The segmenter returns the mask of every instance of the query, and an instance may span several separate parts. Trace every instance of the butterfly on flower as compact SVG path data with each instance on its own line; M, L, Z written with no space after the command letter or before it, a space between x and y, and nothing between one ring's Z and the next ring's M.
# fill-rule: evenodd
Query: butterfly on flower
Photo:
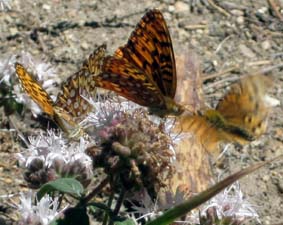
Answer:
M187 115L180 119L179 124L179 128L183 131L190 132L198 138L209 152L217 151L217 146L220 141L230 142L236 142L240 144L244 144L257 138L265 132L267 128L267 121L270 108L266 100L266 93L268 89L272 84L272 82L270 78L263 75L251 75L243 78L238 82L232 85L229 92L219 101L215 109L206 110L202 115Z
M24 90L31 98L47 115L51 117L63 131L69 134L74 134L74 127L77 131L78 124L92 108L91 104L86 99L95 95L96 91L95 83L89 75L89 69L93 72L100 72L101 62L105 54L106 46L101 44L94 52L84 63L83 68L71 76L62 84L60 93L58 95L55 103L48 94L36 80L21 64L17 63L15 64L16 72Z
M149 10L142 18L131 35L126 45L118 48L113 56L108 56L103 59L102 72L94 77L97 87L104 88L113 91L126 98L140 105L148 107L151 113L156 114L162 117L169 114L175 115L179 115L184 111L183 107L174 101L176 89L176 69L173 48L171 38L166 23L162 14L159 10Z

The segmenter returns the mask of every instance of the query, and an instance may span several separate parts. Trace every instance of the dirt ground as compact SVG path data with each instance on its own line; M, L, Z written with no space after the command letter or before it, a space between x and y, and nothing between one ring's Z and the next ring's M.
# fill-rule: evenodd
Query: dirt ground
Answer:
M262 0L244 0L224 1L198 0L176 1L172 0L154 1L132 0L117 1L113 0L103 1L72 0L68 1L53 0L45 1L41 0L31 1L9 0L10 10L0 11L0 59L14 55L18 55L24 50L39 58L45 58L58 68L59 76L65 77L76 71L84 60L93 50L97 46L103 43L107 44L109 53L113 52L117 47L125 43L130 33L147 9L157 8L162 11L169 27L176 55L195 53L198 57L201 70L204 75L219 73L225 73L219 78L210 80L205 83L204 89L207 102L214 106L225 91L230 82L242 75L264 70L270 70L276 83L269 94L281 101L281 105L274 108L271 115L268 132L258 140L243 148L232 148L226 153L228 161L225 171L230 173L253 163L263 161L283 153L283 74L282 70L283 56L283 9L276 14L275 9L268 6L268 1ZM273 163L241 180L241 187L246 196L255 207L263 224L283 224L283 161ZM18 152L20 143L14 131L5 130L3 124L7 119L4 114L1 108L0 150L0 196L17 193L24 188L21 172L17 167L13 153ZM0 198L0 212L6 220L10 210L5 198ZM283 7L283 1L278 0L279 4Z

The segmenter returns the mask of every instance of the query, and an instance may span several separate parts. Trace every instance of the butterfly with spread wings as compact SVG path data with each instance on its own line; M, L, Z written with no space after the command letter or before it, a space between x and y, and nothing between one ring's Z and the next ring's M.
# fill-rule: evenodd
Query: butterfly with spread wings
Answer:
M73 130L78 127L78 124L92 108L91 104L86 99L95 95L96 91L96 87L93 79L89 76L90 70L97 74L100 70L102 60L105 54L106 46L101 44L94 52L84 63L84 65L81 70L71 76L62 84L60 93L58 95L55 103L48 94L36 80L21 64L17 63L15 64L16 72L24 90L31 98L47 115L51 117L63 131L69 134L74 133Z
M155 9L147 12L142 18L131 35L126 45L118 48L113 56L108 56L104 58L102 68L102 73L93 76L97 87L104 88L113 91L126 98L140 105L148 107L151 113L163 116L170 114L175 115L179 115L184 111L183 107L174 101L176 89L176 68L172 43L167 25L161 12Z

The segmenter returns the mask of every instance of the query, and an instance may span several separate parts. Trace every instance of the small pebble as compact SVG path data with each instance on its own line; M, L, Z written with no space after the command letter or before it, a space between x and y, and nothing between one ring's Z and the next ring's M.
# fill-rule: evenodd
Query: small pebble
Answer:
M264 182L268 182L269 181L269 177L270 176L266 175L262 177L262 179Z
M240 16L236 18L237 25L238 24L240 25L243 24L245 20L243 16Z
M17 28L16 27L12 27L9 29L11 36L12 34L12 36L17 34L19 32Z
M186 11L190 11L188 10L190 9L188 4L184 2L180 1L177 1L175 4L175 12L178 13Z
M239 16L243 16L244 14L245 13L241 10L233 9L235 10L232 10L230 11L232 15Z
M7 184L10 184L14 182L15 181L9 178L5 178L4 182Z
M240 50L243 55L250 58L256 58L256 56L254 52L249 48L245 45L244 44L240 44L239 47Z
M268 9L267 7L263 7L259 9L258 8L258 12L263 14L266 13L267 13Z
M89 47L88 43L84 41L84 42L81 43L81 48L85 50L89 49Z
M269 41L267 40L266 40L262 42L261 45L264 50L270 49L271 47L271 45Z
M51 10L51 6L46 4L44 4L43 3L42 8L48 11Z
M173 5L169 5L168 8L169 13L170 12L174 12L175 11L175 7Z

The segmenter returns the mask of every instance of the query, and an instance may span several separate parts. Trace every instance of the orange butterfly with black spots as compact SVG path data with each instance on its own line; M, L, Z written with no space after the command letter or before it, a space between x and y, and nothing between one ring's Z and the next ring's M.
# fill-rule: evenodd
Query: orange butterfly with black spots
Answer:
M31 98L42 110L44 112L53 119L62 130L67 133L73 133L74 128L78 127L78 124L92 108L88 101L84 98L89 98L95 95L96 91L96 87L92 78L88 75L90 70L95 73L100 72L101 62L105 54L106 46L102 45L96 49L89 59L84 62L83 68L73 75L68 78L62 85L60 93L58 95L55 103L48 94L27 70L21 64L17 63L15 65L17 75L24 90Z
M174 101L176 89L176 69L173 48L171 38L164 18L161 12L155 9L147 12L142 18L131 35L126 45L121 47L115 52L114 56L108 56L103 60L102 73L94 76L96 86L113 91L126 98L140 105L148 107L151 113L156 114L162 117L169 114L175 115L179 115L184 111L183 107Z
M266 101L266 93L268 89L272 85L272 81L270 78L263 75L251 75L243 78L238 82L232 85L229 92L219 101L215 109L206 110L202 115L186 115L181 118L180 117L178 129L184 132L190 132L198 139L209 152L217 151L217 146L220 141L228 142L236 142L240 144L245 144L256 139L266 131L267 127L267 121L270 109L270 107Z

